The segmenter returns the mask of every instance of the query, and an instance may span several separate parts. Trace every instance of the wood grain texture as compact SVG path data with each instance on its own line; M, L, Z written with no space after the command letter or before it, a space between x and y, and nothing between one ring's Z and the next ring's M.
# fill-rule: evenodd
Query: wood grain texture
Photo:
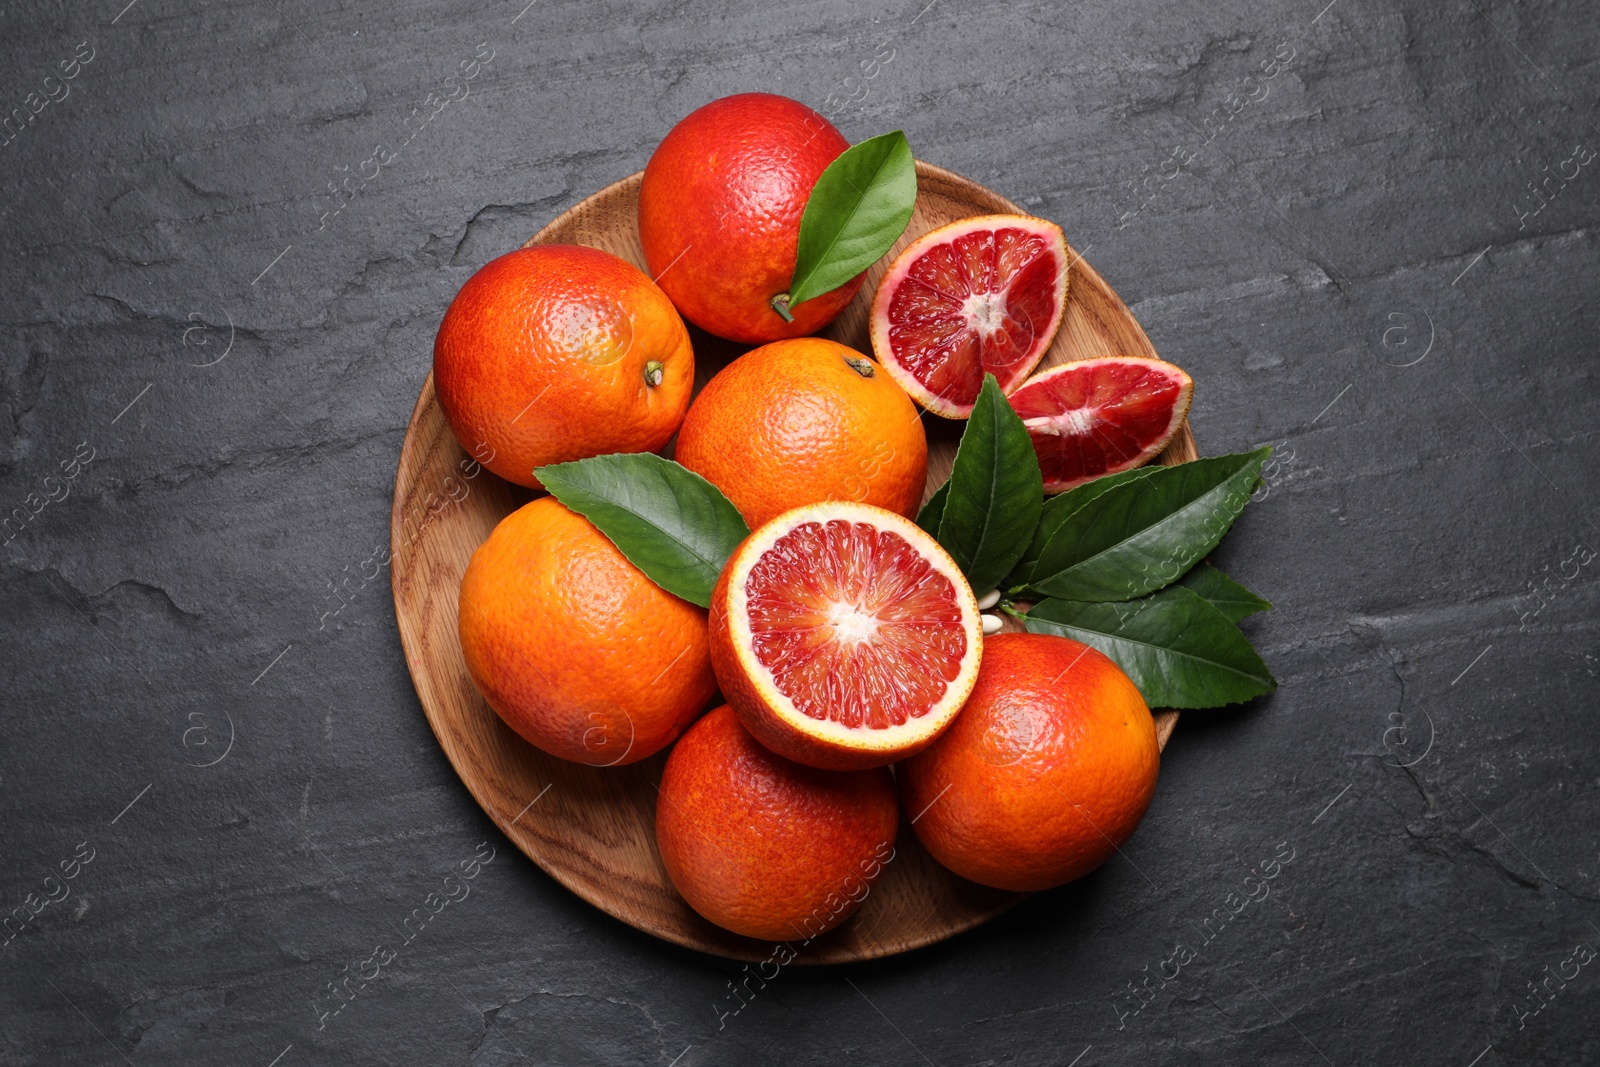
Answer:
M666 753L632 766L602 770L546 756L511 731L479 696L467 672L457 637L457 588L472 553L504 516L534 496L480 469L448 430L429 377L414 408L399 461L391 522L392 583L399 629L408 664L422 707L445 753L476 801L520 850L578 896L632 926L677 944L737 960L768 959L773 946L725 932L696 915L671 887L657 851L653 832L656 788ZM892 861L856 916L836 930L797 948L797 962L815 964L870 959L914 949L971 929L1016 904L1024 895L988 889L958 878L931 860L903 821ZM867 323L872 294L892 257L918 236L940 225L977 214L1026 213L1001 196L943 169L918 162L919 197L911 222L891 254L869 269L858 298L822 335L870 353ZM1120 299L1089 265L1073 253L1065 321L1041 368L1076 359L1112 354L1156 356L1153 346ZM528 243L577 243L602 248L644 267L636 222L639 173L590 196L538 232ZM962 424L928 415L929 493L948 477ZM745 349L691 328L697 360L697 386ZM1187 422L1159 461L1171 465L1197 458ZM1177 722L1176 711L1157 713L1158 740L1164 748Z

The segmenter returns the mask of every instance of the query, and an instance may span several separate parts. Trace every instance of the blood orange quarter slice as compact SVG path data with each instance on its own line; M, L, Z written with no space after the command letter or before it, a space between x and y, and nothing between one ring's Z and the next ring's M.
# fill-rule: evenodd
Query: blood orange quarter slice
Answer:
M1037 375L1007 398L1029 431L1048 493L1059 493L1101 476L1135 468L1162 452L1181 426L1192 401L1193 382L1188 374L1173 364L1150 358L1112 356L1071 362Z
M931 537L906 518L873 506L848 502L824 502L787 511L755 530L732 556L713 591L710 618L713 666L723 693L749 731L768 748L799 763L832 770L855 770L887 764L925 748L949 725L973 689L981 656L981 622L974 595L955 562Z
M931 231L910 244L891 265L875 293L871 311L871 338L876 358L921 406L946 417L967 418L988 372L994 374L1002 391L1008 393L1022 383L1041 360L1060 326L1066 302L1069 260L1062 229L1047 220L1017 215L989 215L961 220Z

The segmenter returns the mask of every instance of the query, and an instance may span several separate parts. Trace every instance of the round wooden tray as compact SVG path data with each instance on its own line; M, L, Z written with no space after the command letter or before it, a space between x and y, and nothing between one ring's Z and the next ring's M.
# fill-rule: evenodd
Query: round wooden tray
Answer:
M457 637L457 599L460 580L471 555L501 519L535 495L477 467L446 425L429 376L412 414L399 462L391 524L393 592L402 644L420 701L443 750L477 802L518 848L564 886L617 919L668 941L729 958L756 962L770 957L773 946L727 933L694 913L670 886L653 836L657 785L666 752L632 766L599 769L558 760L522 741L483 701L467 673ZM1015 905L1024 895L989 889L960 879L933 861L903 822L896 845L897 854L856 915L836 930L798 949L798 963L832 963L876 958L927 945L976 926ZM907 243L936 226L977 214L1025 213L1002 196L943 169L918 162L918 205L896 249L872 268L854 302L823 334L869 354L868 316L872 295L889 262ZM1073 255L1065 321L1042 366L1107 354L1155 356L1151 344L1122 301L1087 263ZM644 268L637 224L638 173L585 199L541 230L527 243L575 243L605 249ZM929 494L948 477L962 424L929 416ZM697 387L744 349L691 328L696 356ZM1187 423L1160 460L1168 465L1196 458ZM1170 710L1156 716L1163 748L1178 716Z

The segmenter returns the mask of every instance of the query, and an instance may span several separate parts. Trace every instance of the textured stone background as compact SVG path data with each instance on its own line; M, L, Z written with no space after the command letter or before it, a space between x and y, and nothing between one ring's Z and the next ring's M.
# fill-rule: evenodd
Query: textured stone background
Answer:
M0 15L0 106L61 93L0 149L0 510L33 516L5 541L0 568L0 906L67 890L0 950L0 1062L114 1064L769 1064L1600 1063L1600 960L1574 962L1600 943L1596 448L1596 245L1600 71L1591 6L1502 0L1056 4L1049 0L791 4L525 1L99 0L7 5ZM760 88L821 106L852 139L903 126L919 156L974 178L1055 220L1129 302L1160 350L1198 379L1193 423L1205 453L1279 443L1267 490L1236 527L1219 560L1277 604L1247 626L1283 685L1246 708L1186 716L1166 756L1156 804L1122 860L952 943L845 971L788 970L718 1028L736 967L658 943L583 905L508 846L462 788L427 729L402 661L385 572L333 617L330 582L357 578L386 539L393 469L442 309L472 271L593 190L640 168L667 126L706 99ZM464 902L448 908L345 1010L318 1029L317 998L485 840L499 850ZM1176 979L1148 977L1281 846L1294 860ZM493 53L463 99L406 128L461 60ZM335 218L326 187L356 174L380 143L398 154Z

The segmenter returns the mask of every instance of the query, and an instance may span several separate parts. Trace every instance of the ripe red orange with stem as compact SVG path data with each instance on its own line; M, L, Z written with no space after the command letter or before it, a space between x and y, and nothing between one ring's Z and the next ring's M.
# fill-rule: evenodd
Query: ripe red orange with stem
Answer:
M687 330L667 296L636 267L607 251L575 245L539 245L510 253L486 263L462 286L445 314L434 343L433 381L439 402L458 441L500 477L524 486L538 488L534 467L608 453L656 451L672 437L687 407L694 382L694 358Z
M712 101L683 118L665 137L646 165L639 194L639 232L651 274L687 319L713 334L749 345L815 333L839 314L859 290L861 276L829 292L786 309L793 321L787 321L772 302L786 293L795 268L801 218L817 178L850 145L820 113L792 99L768 93L744 93Z
M681 427L675 451L677 461L716 485L736 505L752 528L793 507L833 499L868 503L913 517L921 500L927 469L927 437L916 407L879 364L856 350L823 338L801 338L772 343L748 352L717 373L694 400Z

